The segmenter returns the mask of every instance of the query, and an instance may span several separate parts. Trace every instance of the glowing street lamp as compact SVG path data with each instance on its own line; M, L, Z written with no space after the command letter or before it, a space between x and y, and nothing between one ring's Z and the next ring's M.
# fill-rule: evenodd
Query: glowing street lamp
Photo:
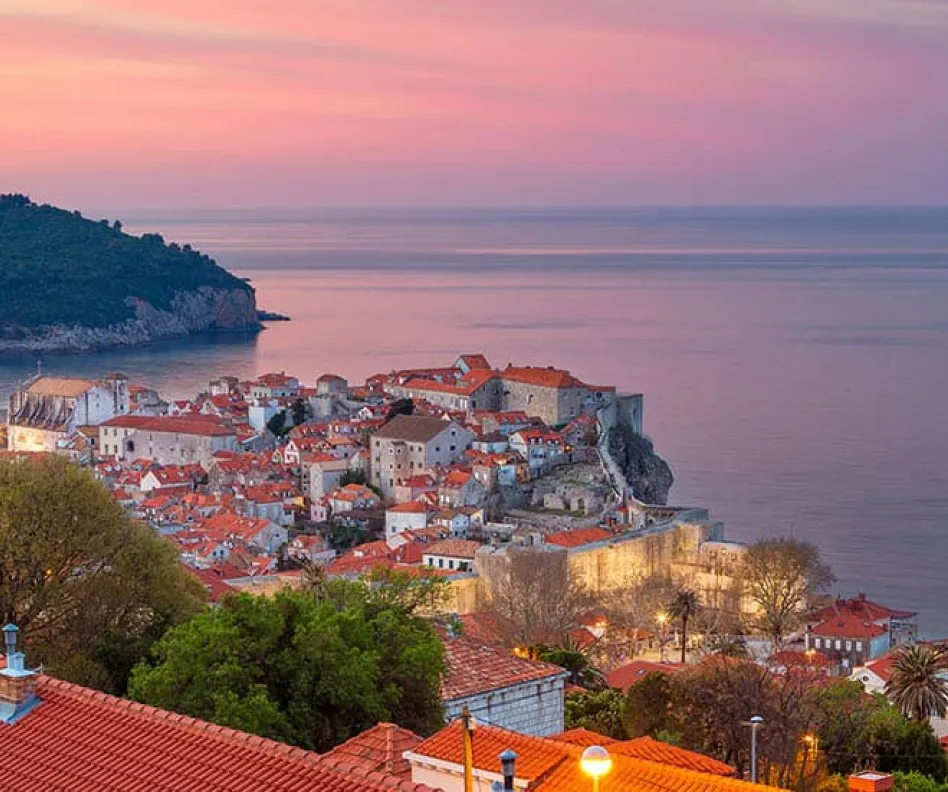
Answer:
M612 765L612 760L608 752L604 747L594 745L586 748L583 752L580 761L580 767L583 773L592 778L594 792L598 792L600 778L606 775L611 771Z
M664 612L660 612L656 615L656 619L661 628L660 639L660 662L665 662L666 658L666 626L668 622L668 615Z

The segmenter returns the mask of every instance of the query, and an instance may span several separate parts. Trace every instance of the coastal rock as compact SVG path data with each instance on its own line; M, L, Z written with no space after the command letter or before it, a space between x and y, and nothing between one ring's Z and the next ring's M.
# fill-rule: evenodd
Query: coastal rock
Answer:
M652 442L647 437L637 434L628 426L621 424L610 431L609 438L609 452L621 469L634 497L648 504L665 505L668 501L669 492L674 482L674 476L667 462L656 453Z
M13 353L83 352L112 347L130 346L211 331L255 331L260 329L254 292L244 289L201 287L194 290L176 292L169 309L160 309L141 299L128 297L127 303L134 311L134 318L104 327L87 327L79 325L47 325L31 328L7 325L0 336L0 352Z

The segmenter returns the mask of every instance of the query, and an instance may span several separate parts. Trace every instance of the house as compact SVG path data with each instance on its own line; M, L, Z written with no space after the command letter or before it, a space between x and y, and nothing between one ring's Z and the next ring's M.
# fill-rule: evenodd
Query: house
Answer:
M394 490L394 500L398 503L402 503L415 500L423 494L430 493L437 495L439 487L436 478L430 474L425 473L403 479L396 484Z
M444 506L456 508L482 505L486 496L486 488L472 473L461 470L452 470L443 479L439 488L439 502Z
M520 410L532 416L539 416L548 426L558 426L568 422L583 412L590 395L589 388L568 371L547 367L517 367L511 365L501 372L504 396L503 410Z
M423 738L413 732L390 723L380 723L333 748L323 755L327 761L335 762L341 760L352 766L364 768L368 771L377 772L409 781L411 780L411 766L404 757L404 753L413 749L422 742Z
M633 660L610 671L606 676L606 681L609 687L618 689L625 692L632 686L649 674L654 673L668 674L678 670L681 666L676 664L664 663L641 660Z
M462 539L467 538L468 533L472 523L471 515L465 510L456 510L448 508L443 508L435 514L432 520L433 525L445 528L451 537ZM482 516L479 510L470 509L470 511Z
M526 460L532 475L537 476L550 471L554 467L568 462L568 454L570 450L561 434L548 429L525 429L514 432L509 439L510 448L519 454Z
M12 451L43 452L56 452L80 426L97 426L113 417L127 414L130 409L128 378L121 374L111 374L101 381L46 376L38 374L13 391L9 398L8 414L7 448Z
M198 482L202 481L207 477L204 470L200 465L193 464L189 465L171 465L152 468L142 476L139 488L142 493L149 493L155 491L166 491L170 489L179 489L183 487L193 490Z
M894 647L917 640L917 613L891 609L867 599L865 593L850 599L838 598L831 604L821 609L808 618L806 634L806 648L820 651L848 672L855 667L864 666L867 662L881 657Z
M583 773L579 761L584 749L590 745L605 745L612 761L610 772L603 782L603 791L638 792L747 792L770 790L775 792L777 788L734 779L734 769L708 757L647 738L617 742L592 732L587 735L564 734L546 738L500 728L490 723L478 723L474 734L473 789L479 792L490 792L493 783L503 780L499 755L508 751L512 753L512 788L521 792L580 792L593 789L591 779ZM461 724L458 719L405 753L405 757L411 765L412 781L436 786L448 792L463 792L464 743Z
M24 654L14 650L0 669L0 775L4 792L36 792L40 790L108 790L112 792L140 792L144 790L174 790L178 792L239 792L264 788L269 792L438 792L405 779L403 768L393 765L403 775L394 775L343 754L335 756L321 755L260 737L110 695L28 670Z
M371 437L370 474L371 483L382 492L385 498L393 499L396 483L439 467L445 467L462 458L465 451L470 447L475 434L453 421L447 421L425 416L397 415Z
M110 419L99 425L99 453L121 460L145 458L162 465L187 464L210 462L218 451L237 451L237 434L234 428L216 418L208 416L190 416L182 417L126 415Z
M516 657L504 649L479 641L449 628L440 631L444 647L447 670L442 682L442 699L445 711L445 719L449 721L460 716L465 706L478 722L516 730L528 734L542 736L563 731L564 715L564 690L568 672L553 664Z
M288 533L286 529L269 520L241 516L229 513L219 513L200 522L198 528L207 534L241 541L254 546L267 553L273 554L277 552L281 546L287 543Z
M421 400L445 409L465 413L478 409L496 410L500 408L503 398L501 382L495 371L481 369L472 369L456 379L442 381L424 376L412 376L401 384L389 387L389 391L400 398L409 398L416 401Z
M484 370L489 371L493 369L484 354L476 353L478 354L463 354L458 357L454 363L454 368L459 369L465 376L473 370Z
M316 382L316 391L317 395L332 395L342 397L346 397L348 393L348 381L342 377L332 374L327 373L320 376Z
M312 535L300 534L288 542L287 551L288 556L298 561L303 562L321 564L327 564L332 561L336 554L327 544L321 535Z
M339 486L342 479L349 470L349 462L344 459L339 459L323 452L318 452L304 457L301 466L308 471L302 478L308 479L308 494L311 501L315 502Z
M335 515L354 510L369 510L377 508L380 502L378 496L366 486L357 484L349 484L329 492L329 505L333 515Z
M274 485L263 484L249 487L242 492L238 494L238 508L241 513L252 518L268 520L285 527L292 525L296 522L296 508L298 504L298 497L293 497L295 488L291 485Z
M251 383L250 396L257 400L266 400L278 398L294 398L299 395L300 387L299 381L296 377L288 376L285 372L264 374Z
M423 529L428 526L429 520L435 513L430 505L422 501L416 500L394 505L385 510L385 537L390 537L403 531Z
M423 559L423 564L433 568L455 570L464 572L473 570L475 554L481 546L480 542L469 540L452 538L432 543L424 550Z

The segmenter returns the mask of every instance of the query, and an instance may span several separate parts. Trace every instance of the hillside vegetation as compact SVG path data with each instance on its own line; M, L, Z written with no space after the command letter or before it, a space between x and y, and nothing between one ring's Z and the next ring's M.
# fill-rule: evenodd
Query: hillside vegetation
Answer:
M87 327L104 327L126 321L136 316L132 298L138 298L159 309L169 310L176 293L206 287L253 292L249 285L188 245L167 244L158 233L136 237L123 233L120 222L92 221L77 213L34 203L22 195L0 195L0 325L33 328L48 325L81 325Z

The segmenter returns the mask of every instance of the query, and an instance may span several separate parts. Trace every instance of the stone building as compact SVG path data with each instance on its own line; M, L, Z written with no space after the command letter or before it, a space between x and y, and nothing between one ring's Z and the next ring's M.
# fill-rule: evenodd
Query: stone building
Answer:
M376 432L371 438L370 483L380 490L387 499L394 498L396 484L404 480L439 467L447 466L461 458L473 441L474 433L454 422L423 416L399 415Z
M545 736L561 732L564 727L564 690L568 673L557 665L515 657L505 649L488 644L448 629L442 632L447 672L442 683L442 696L445 720L449 722L460 716L465 705L477 721L535 736Z
M218 419L207 416L188 416L184 417L127 415L114 418L99 426L99 454L123 460L144 458L163 465L201 463L210 463L215 453L222 451L237 451L237 441L236 430Z
M401 398L421 399L450 411L469 412L476 410L500 410L503 402L503 384L495 371L481 369L472 369L456 380L442 381L420 376L411 377L402 384L393 385L390 389L392 394Z
M96 426L113 417L128 414L130 407L128 378L121 374L109 374L104 380L98 381L37 375L12 393L9 400L8 419L8 446L11 451L58 452L68 439L80 426Z

